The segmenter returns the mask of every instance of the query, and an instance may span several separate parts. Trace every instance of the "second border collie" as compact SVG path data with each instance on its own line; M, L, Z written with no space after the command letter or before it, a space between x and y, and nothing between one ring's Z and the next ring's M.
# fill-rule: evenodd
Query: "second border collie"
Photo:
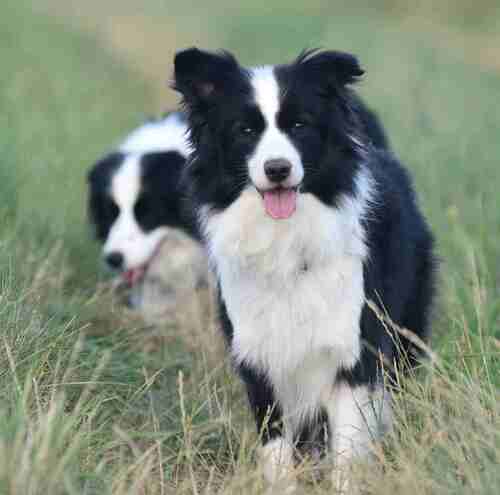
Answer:
M102 254L108 267L120 274L125 284L132 288L133 306L141 305L143 289L151 295L153 286L158 287L170 283L141 284L147 275L154 272L156 281L165 270L165 264L157 263L158 255L165 257L161 252L163 241L168 238L179 253L181 246L186 246L187 252L196 253L200 248L188 239L197 239L196 225L186 203L184 191L180 181L190 149L187 137L187 125L185 117L180 111L158 120L147 122L129 134L117 149L100 160L93 166L88 176L89 188L88 204L90 220L94 224L97 236L103 245ZM193 257L193 268L204 266L204 258L201 254ZM202 276L206 280L206 269ZM172 288L165 288L172 293Z
M386 329L367 305L367 299L375 302L396 322L425 340L434 285L433 239L418 207L409 175L387 147L378 123L350 89L363 73L354 55L332 51L307 51L290 64L246 69L229 53L211 53L192 48L176 54L174 87L181 92L188 116L194 153L188 172L195 206L206 245L218 279L222 325L263 438L264 475L271 483L282 479L293 464L296 450L324 438L334 461L334 481L339 489L348 486L348 471L354 457L368 455L371 442L391 426L391 406L384 389L384 367L398 364L411 344L403 339L399 350L396 336Z

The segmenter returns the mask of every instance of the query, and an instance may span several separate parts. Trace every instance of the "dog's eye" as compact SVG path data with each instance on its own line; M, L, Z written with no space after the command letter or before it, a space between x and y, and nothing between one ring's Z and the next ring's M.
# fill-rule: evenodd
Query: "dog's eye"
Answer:
M120 211L118 206L116 204L111 198L110 200L106 202L106 213L110 219L112 221L118 217Z
M293 121L292 128L295 130L303 129L306 125L306 123L302 121L298 120L294 122Z
M253 135L256 131L253 127L249 126L242 126L240 130L241 133L245 135Z
M237 133L243 136L251 136L257 132L255 127L254 127L250 124L243 122L239 122L235 124L234 129Z
M151 206L149 201L143 196L141 196L136 203L134 207L134 213L136 217L139 221L141 220L148 215L151 210Z

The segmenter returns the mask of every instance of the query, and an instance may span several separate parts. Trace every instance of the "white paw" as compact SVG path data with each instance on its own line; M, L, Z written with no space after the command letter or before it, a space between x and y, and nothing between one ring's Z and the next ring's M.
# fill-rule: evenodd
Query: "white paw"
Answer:
M260 462L265 480L271 485L268 491L269 494L290 494L296 491L297 484L295 479L293 450L292 446L282 438L277 438L264 445L260 452Z
M334 492L338 495L346 495L350 492L351 485L349 477L349 470L345 469L340 469L338 468L333 470L332 477L332 484L336 491Z

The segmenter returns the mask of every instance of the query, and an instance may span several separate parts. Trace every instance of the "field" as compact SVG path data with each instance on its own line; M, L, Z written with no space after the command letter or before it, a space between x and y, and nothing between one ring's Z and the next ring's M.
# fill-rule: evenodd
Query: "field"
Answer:
M255 456L258 440L241 387L224 358L223 347L211 319L194 334L170 325L152 331L114 300L98 261L98 250L85 219L85 175L92 162L146 115L157 114L178 100L167 87L174 50L192 44L235 51L247 65L289 60L305 47L330 47L358 53L367 73L359 91L381 115L395 150L412 171L422 206L436 235L440 259L439 301L435 310L432 347L438 358L432 368L404 384L406 393L396 396L396 431L376 452L378 469L360 464L355 470L364 494L497 494L500 481L500 190L500 58L500 6L494 0L433 2L408 3L394 0L363 3L278 1L274 5L258 0L247 6L223 0L200 12L189 3L170 5L148 0L138 8L132 1L84 2L5 0L0 20L0 309L0 495L257 494L264 491ZM328 481L317 480L304 462L301 489L306 494L334 493Z

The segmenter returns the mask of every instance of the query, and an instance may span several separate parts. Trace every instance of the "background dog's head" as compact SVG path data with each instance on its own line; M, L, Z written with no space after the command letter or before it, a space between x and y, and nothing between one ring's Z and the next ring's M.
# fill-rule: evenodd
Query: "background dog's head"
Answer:
M103 257L107 265L112 269L122 273L127 283L132 286L141 279L170 227L179 228L191 234L192 227L186 214L180 187L180 179L189 150L186 140L186 125L181 114L173 114L160 121L148 123L133 132L116 151L106 156L97 162L89 173L89 193L88 204L90 220L95 226L96 236L103 244Z

